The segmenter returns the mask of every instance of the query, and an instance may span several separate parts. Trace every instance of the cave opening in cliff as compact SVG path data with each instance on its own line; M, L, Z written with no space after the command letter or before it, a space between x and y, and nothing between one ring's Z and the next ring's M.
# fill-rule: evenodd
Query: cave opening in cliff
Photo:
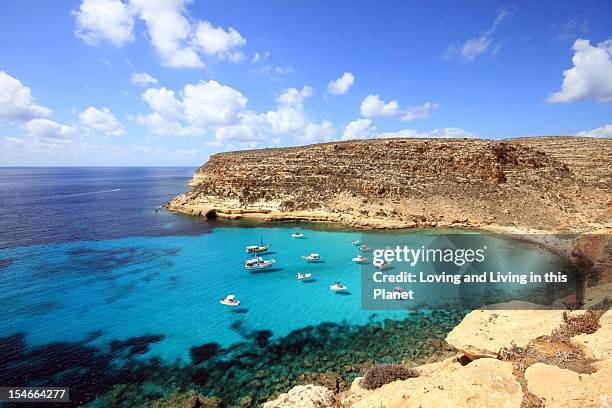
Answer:
M217 214L216 210L212 209L214 210L210 210L204 214L204 215L206 219L215 219L217 218Z

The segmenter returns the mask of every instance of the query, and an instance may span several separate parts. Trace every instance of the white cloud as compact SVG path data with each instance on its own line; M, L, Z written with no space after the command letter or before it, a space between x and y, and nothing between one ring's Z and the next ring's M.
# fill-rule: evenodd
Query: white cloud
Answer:
M577 133L577 136L587 137L602 138L612 138L612 125L609 124L602 127L597 128L586 131L582 131Z
M444 127L446 128L439 128L426 132L419 131L412 129L406 129L396 132L388 132L380 133L375 136L378 138L476 138L480 137L473 133L460 128Z
M304 129L308 122L303 110L303 100L313 94L312 88L308 86L304 86L301 90L294 88L289 88L283 91L276 99L278 106L276 110L267 112L266 118L271 127L272 134L286 134L296 132Z
M77 132L74 127L63 125L48 119L34 119L27 122L24 126L30 136L40 139L72 139L77 136Z
M176 68L190 68L203 67L204 65L196 51L189 43L192 37L193 29L188 19L184 16L187 0L131 0L131 4L140 17L146 24L151 41L161 58L162 64Z
M147 115L138 114L137 118L137 122L146 127L149 133L158 136L199 136L205 133L204 129L188 125L186 126L178 121L165 118L160 112L153 112Z
M198 23L195 35L194 44L201 48L205 54L214 56L220 59L225 59L234 62L238 62L244 60L244 54L237 49L245 45L246 41L239 32L232 27L226 30L221 27L215 27L210 23L206 21L202 21Z
M604 42L600 43L596 46L592 46L588 40L578 39L573 44L574 55L572 59L574 66L563 72L564 79L561 90L550 95L547 101L551 103L563 103L586 99L594 99L600 102L608 102L612 101L612 40L608 40Z
M411 108L403 114L401 120L406 121L410 121L418 119L427 118L431 113L431 112L439 107L440 104L427 102L421 106L416 106Z
M365 117L371 117L382 116L387 117L394 116L401 112L399 110L399 105L397 101L393 100L387 103L381 100L378 95L369 95L364 98L361 104L360 108L361 114Z
M372 124L371 119L364 119L362 118L349 122L346 126L343 133L342 140L365 139L370 138L375 136L376 128Z
M133 40L133 27L134 23L132 14L128 6L119 0L83 0L78 10L72 11L72 15L76 17L76 23L77 27L75 33L78 37L84 40L87 44L96 45L103 41L108 41L117 46L121 46L126 43Z
M126 133L123 125L119 122L110 109L106 108L98 109L90 105L86 110L79 114L79 119L83 125L101 131L110 136L124 136Z
M444 59L457 58L463 62L468 62L472 61L477 57L485 53L490 49L491 49L492 54L496 54L500 47L500 43L494 41L493 35L501 24L505 20L512 14L512 10L505 8L498 9L493 25L479 37L467 39L462 45L452 44L447 47Z
M264 116L248 111L238 114L238 123L231 125L217 128L215 134L216 144L220 145L229 141L238 142L258 142L266 139L266 121Z
M339 78L330 82L327 86L328 93L339 95L346 94L351 86L353 85L355 78L353 74L349 72L344 72L344 74Z
M255 53L251 61L251 62L256 63L257 63L266 59L270 56L270 52L268 51L266 51L266 52L262 54L258 52L255 52Z
M34 102L34 98L32 97L30 88L25 86L17 79L9 75L5 71L0 71L0 119L11 120L26 120L42 116L46 116L50 114L51 110Z
M309 122L304 129L303 135L299 141L303 141L309 143L314 143L327 142L332 140L335 132L335 130L331 122L327 120L320 122L322 123Z
M163 87L159 88L150 88L145 91L142 96L145 101L150 105L153 110L157 112L166 119L174 121L183 118L183 104L177 99L174 91Z
M130 75L130 78L131 82L137 85L144 87L154 84L158 82L156 78L155 78L149 74L144 72L135 72Z
M238 113L246 108L247 100L240 92L230 87L220 84L213 80L206 82L201 82L195 85L189 84L185 86L183 103L185 110L185 116L190 123L200 126L219 126L233 123Z
M221 27L215 27L207 21L191 21L186 16L186 6L191 0L130 0L129 5L119 0L83 0L79 9L73 12L77 23L76 35L92 46L104 39L119 47L133 39L133 29L135 17L142 19L146 25L149 38L160 57L163 65L176 68L194 68L203 67L204 63L197 52L200 51L204 54L235 62L241 61L244 57L243 53L238 49L247 43L240 33L233 28L225 29Z

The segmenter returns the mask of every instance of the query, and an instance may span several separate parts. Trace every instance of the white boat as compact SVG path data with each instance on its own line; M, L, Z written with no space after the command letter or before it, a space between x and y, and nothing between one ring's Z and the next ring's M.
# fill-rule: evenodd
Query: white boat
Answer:
M380 265L379 265L375 267L379 270L383 270L388 269L391 265L391 264L385 261L382 261L384 262Z
M353 242L352 240L352 245L355 246L361 246L362 244L360 240L354 240Z
M307 279L311 277L313 275L310 273L302 274L298 273L296 276L296 279L301 280L303 279Z
M360 264L364 264L369 262L368 258L365 257L361 255L357 255L356 257L352 258L352 262Z
M303 256L302 259L306 260L308 262L319 262L320 260L320 255L317 253L311 253L311 254L307 256Z
M254 254L256 253L260 253L268 251L271 246L270 244L265 245L264 246L263 241L261 238L261 242L260 245L251 245L246 247L245 249L246 253Z
M253 245L251 246L247 246L245 249L247 253L259 253L268 251L271 245Z
M348 289L348 287L347 287L340 282L338 280L337 282L329 286L330 290L335 291L344 291Z
M362 252L367 252L372 250L364 244L360 246L359 249Z
M227 295L225 299L221 299L220 302L222 305L229 306L238 306L240 305L240 301L236 299L234 295Z
M304 234L297 232L295 232L291 234L291 237L294 238L304 238Z
M273 259L267 260L265 260L261 257L257 257L245 261L244 264L245 269L250 270L256 270L265 269L270 267L277 261Z

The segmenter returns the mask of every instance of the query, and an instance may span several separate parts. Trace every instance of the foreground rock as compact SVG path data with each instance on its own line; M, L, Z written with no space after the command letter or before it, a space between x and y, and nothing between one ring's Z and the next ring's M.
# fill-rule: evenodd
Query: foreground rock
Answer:
M358 401L351 406L355 408L378 408L382 406L386 408L413 407L495 407L520 408L523 395L520 384L513 377L511 364L492 359L480 359L464 367L457 364L447 364L432 372L428 375L388 384L376 390L367 393Z
M534 229L550 231L594 231L610 223L609 192L612 188L612 177L608 170L612 165L612 140L562 137L521 139L504 141L452 139L384 139L328 143L290 148L265 149L215 154L193 175L191 191L177 197L168 204L168 209L205 217L250 218L273 221L303 220L339 223L355 227L378 228L443 227L515 228Z
M600 364L600 368L594 374L579 374L573 371L541 363L534 364L526 369L525 376L529 391L541 399L547 408L564 407L584 408L589 407L608 407L612 402L612 364L609 360L604 363Z
M545 335L550 335L552 331L563 323L563 310L546 310L542 306L528 302L514 301L491 306L495 309L476 310L469 313L460 324L449 333L446 340L450 345L463 352L471 359L486 357L496 358L501 348L511 348L513 344L520 347L525 347L534 338Z
M321 386L311 385L301 385L293 388L286 393L282 394L277 398L275 400L264 403L262 408L324 408L333 407L335 402L333 392L326 388Z
M612 360L612 312L607 310L599 320L600 327L595 333L587 334L580 334L571 338L571 342L582 350L586 358L597 360Z

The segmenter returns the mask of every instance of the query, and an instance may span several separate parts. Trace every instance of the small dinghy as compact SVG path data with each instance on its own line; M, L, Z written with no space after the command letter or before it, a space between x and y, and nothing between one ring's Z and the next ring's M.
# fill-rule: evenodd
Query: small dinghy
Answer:
M330 290L335 291L344 291L348 289L348 287L347 287L340 282L338 281L333 284L329 286Z
M265 260L261 257L257 257L252 259L247 260L244 262L244 266L246 270L256 270L265 269L270 267L277 261L273 259L267 260Z
M311 277L312 275L311 273L307 273L303 274L298 273L296 276L297 281L298 280L307 279Z
M234 295L227 295L225 299L220 300L220 302L222 305L229 306L238 306L240 305L240 301L236 299Z
M352 245L355 246L361 246L362 244L360 240L354 240L353 242L352 240Z
M364 264L369 262L368 258L365 257L361 255L357 255L356 257L352 258L352 262L360 264Z
M297 238L299 239L304 238L304 234L297 232L295 232L291 234L292 239L293 238Z
M377 269L382 271L383 270L388 269L391 265L391 264L385 261L382 261L384 262L380 265L376 266Z
M360 246L359 249L362 252L368 252L372 250L364 244Z
M320 255L317 253L311 253L311 254L307 256L303 256L302 259L306 260L308 262L318 262L322 259L320 259Z

